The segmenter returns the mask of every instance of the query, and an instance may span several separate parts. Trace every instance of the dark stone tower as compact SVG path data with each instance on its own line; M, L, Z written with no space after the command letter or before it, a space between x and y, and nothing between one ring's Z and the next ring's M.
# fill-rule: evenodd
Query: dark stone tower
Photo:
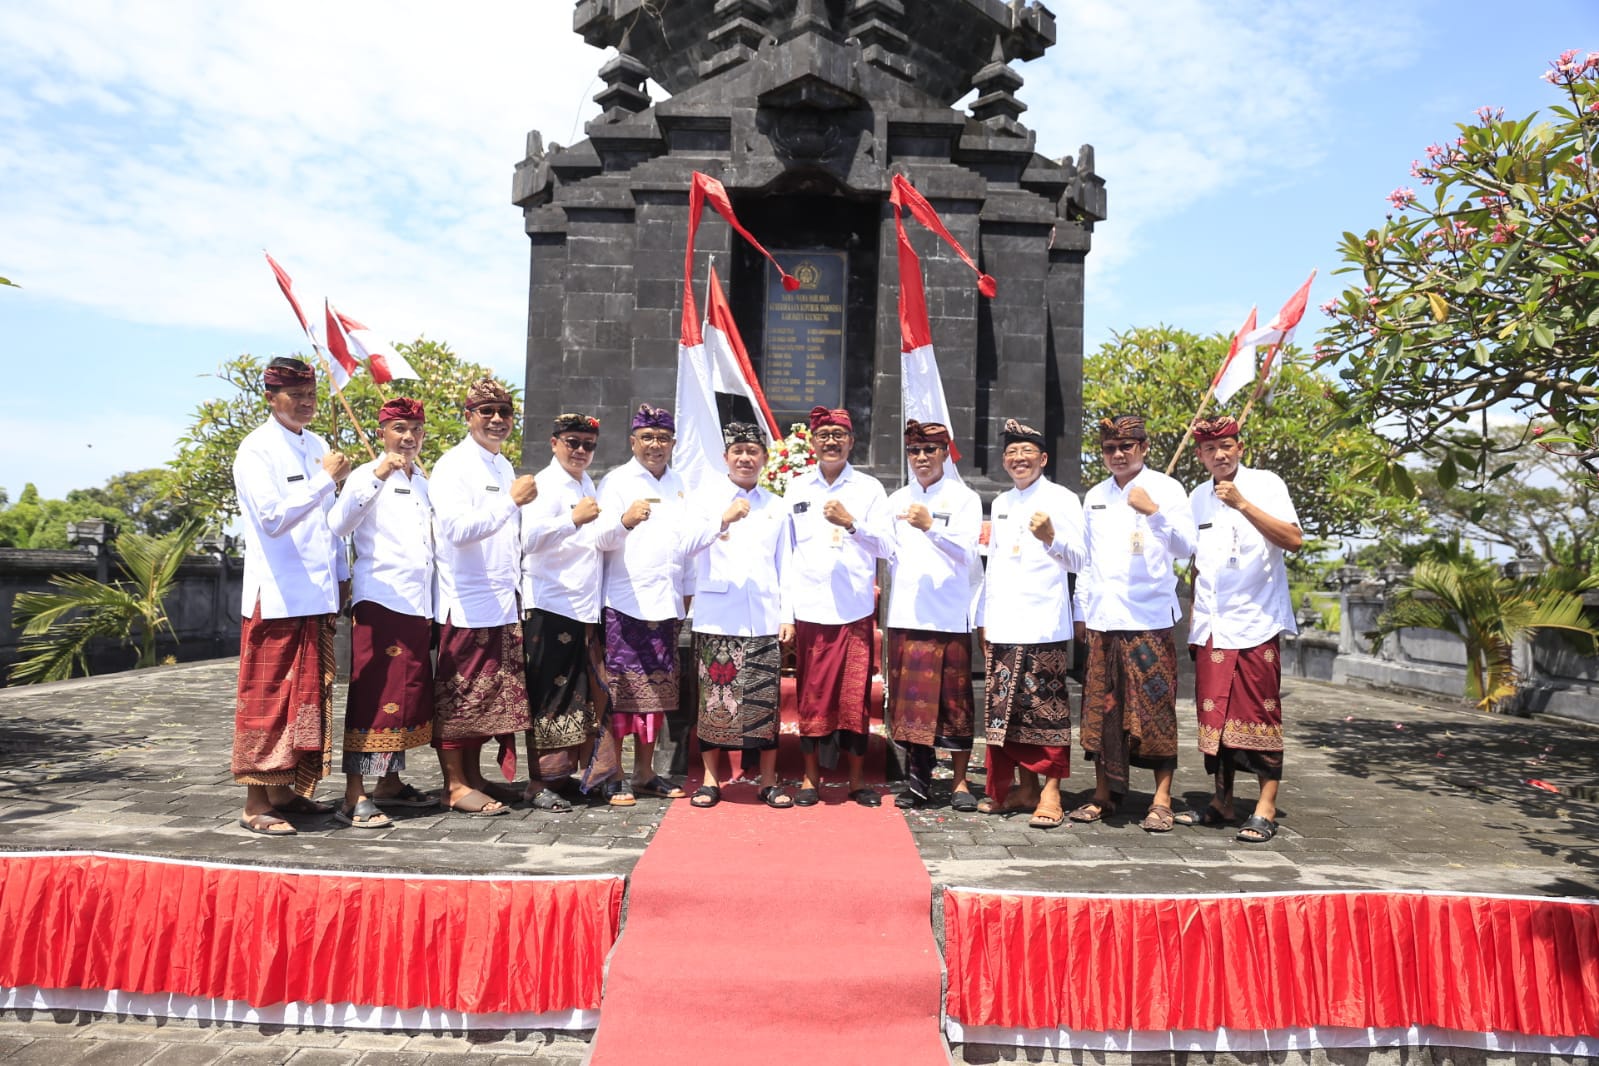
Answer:
M602 112L576 146L545 145L536 130L515 173L513 200L522 209L531 246L525 461L543 465L549 418L565 408L593 411L604 422L599 467L623 461L628 412L639 402L673 401L690 173L703 170L724 182L743 223L792 270L805 263L817 314L796 334L768 286L767 266L710 211L696 241L696 285L705 284L705 259L714 254L750 353L781 420L816 400L847 405L857 417L857 464L899 484L900 367L893 215L886 201L893 172L903 172L939 211L953 234L1000 284L996 300L980 299L971 272L930 234L907 222L924 267L934 343L967 476L981 489L1003 480L995 434L1006 416L1043 427L1061 480L1075 484L1082 416L1080 392L1084 264L1094 223L1106 217L1104 183L1095 173L1091 146L1058 161L1036 153L1011 61L1037 59L1055 40L1054 16L1035 0L684 0L656 6L637 0L579 0L573 27L590 44L619 51L600 71ZM672 95L652 104L645 87L649 77ZM976 88L968 114L950 106Z

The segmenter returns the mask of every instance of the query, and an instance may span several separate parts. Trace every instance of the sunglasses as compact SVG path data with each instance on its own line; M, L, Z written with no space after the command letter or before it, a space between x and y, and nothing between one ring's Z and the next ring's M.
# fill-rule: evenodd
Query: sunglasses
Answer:
M908 456L917 456L931 454L936 454L941 448L936 445L917 445L915 446L907 446L905 450Z
M567 436L558 438L567 449L574 452L594 452L597 441Z
M510 419L514 413L514 409L510 405L488 404L478 406L472 409L473 413L487 419L499 418Z
M821 442L843 442L849 438L850 434L845 431L823 431L812 434L814 441Z
M1124 441L1120 442L1108 442L1101 445L1102 454L1109 455L1124 453L1131 453L1136 451L1140 442L1134 441Z

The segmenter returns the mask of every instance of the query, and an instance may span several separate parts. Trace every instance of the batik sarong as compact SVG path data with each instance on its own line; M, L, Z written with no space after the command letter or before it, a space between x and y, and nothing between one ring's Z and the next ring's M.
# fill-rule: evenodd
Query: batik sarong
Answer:
M1111 792L1119 796L1127 790L1129 766L1159 771L1176 769L1178 744L1175 709L1177 678L1176 653L1171 628L1145 631L1087 631L1088 665L1082 700L1081 741L1088 759L1101 763Z
M971 676L971 634L916 630L889 629L887 633L888 685L888 712L890 735L895 742L955 750L971 749L974 726L974 703Z
M428 617L399 613L372 601L361 601L353 607L351 675L347 698L342 767L344 774L381 775L405 769L405 751L431 742L433 722L433 679L430 646L432 621Z
M499 763L508 780L515 780L515 735L528 729L530 721L522 658L521 625L516 623L480 628L460 628L446 622L440 626L438 656L435 674L435 711L433 747L447 750L477 748L492 737L500 744Z
M1014 764L1055 779L1070 776L1070 738L1071 718L1067 673L1070 667L1069 641L1033 644L989 644L986 652L985 733L991 782L1009 778L1009 770ZM995 762L995 754L1002 750L1007 760L1002 765Z
M840 747L852 754L864 754L870 727L871 649L874 627L872 615L854 622L836 625L799 621L795 622L797 707L803 751L815 751L819 740L835 737Z
M317 782L330 773L335 669L334 642L337 615L318 615L262 620L258 604L251 618L243 619L231 772L238 784L291 787L299 795L311 797Z
M680 678L678 652L679 620L648 621L637 619L608 607L602 609L605 638L605 667L608 675L611 700L611 725L614 736L637 735L647 742L654 742L661 728L662 714L678 710Z
M537 608L523 624L526 684L530 699L532 724L528 743L543 756L577 747L595 736L596 720L591 692L590 661L591 624Z
M742 637L696 632L692 635L699 680L699 696L697 733L702 747L757 751L775 748L778 744L780 648L777 636Z
M1216 649L1209 641L1205 647L1194 647L1199 740L1208 774L1231 776L1232 769L1243 769L1269 780L1281 780L1283 763L1283 739L1280 697L1281 666L1278 636L1262 644L1248 649Z

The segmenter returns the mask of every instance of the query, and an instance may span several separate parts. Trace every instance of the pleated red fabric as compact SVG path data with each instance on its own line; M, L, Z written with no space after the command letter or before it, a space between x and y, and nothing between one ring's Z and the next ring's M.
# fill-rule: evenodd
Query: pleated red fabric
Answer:
M1188 1030L1430 1026L1472 1032L1508 1032L1564 1038L1599 1033L1599 905L1560 899L1371 893L1151 898L1026 896L947 890L944 895L948 1015L963 1025L1104 1032Z
M599 1008L605 956L618 936L623 883L619 877L576 880L367 877L357 874L277 871L77 854L0 857L0 986L101 989L225 999L260 1007L290 1002L455 1010L474 1013L541 1012Z

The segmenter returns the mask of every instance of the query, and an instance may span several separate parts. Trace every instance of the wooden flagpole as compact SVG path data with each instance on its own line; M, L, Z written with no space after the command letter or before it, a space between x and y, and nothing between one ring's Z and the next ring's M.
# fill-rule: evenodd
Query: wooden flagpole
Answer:
M1182 439L1173 454L1165 470L1166 475L1170 476L1176 468L1181 455L1192 438L1194 422L1202 417L1215 393L1218 376L1212 382L1196 412L1189 421Z

